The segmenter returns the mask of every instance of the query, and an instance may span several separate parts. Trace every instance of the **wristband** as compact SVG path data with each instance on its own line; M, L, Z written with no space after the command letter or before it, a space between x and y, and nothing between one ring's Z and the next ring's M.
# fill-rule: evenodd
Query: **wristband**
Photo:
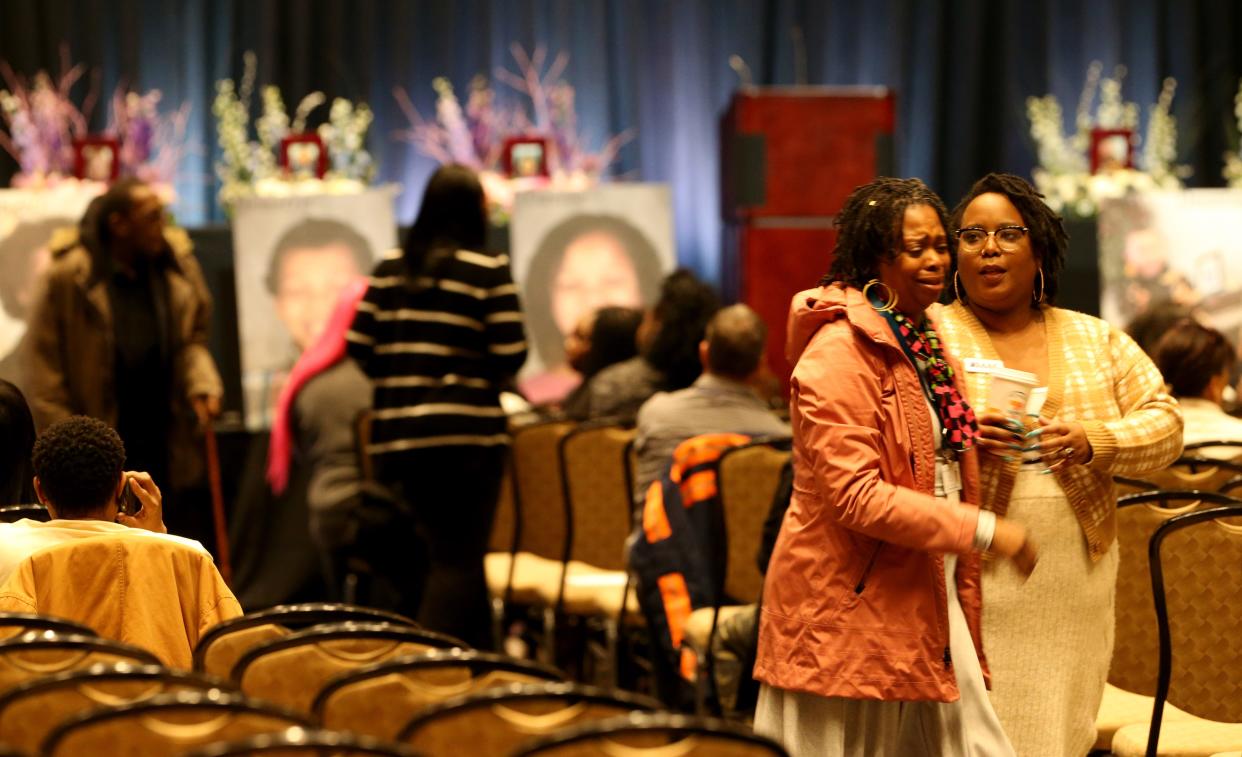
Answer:
M984 551L990 549L994 537L996 525L996 514L992 512L980 509L972 545L975 550Z

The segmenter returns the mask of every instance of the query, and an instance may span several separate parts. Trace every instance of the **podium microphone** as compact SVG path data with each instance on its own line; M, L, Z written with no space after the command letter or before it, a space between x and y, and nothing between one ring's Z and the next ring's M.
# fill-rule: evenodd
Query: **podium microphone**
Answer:
M741 88L748 88L752 86L752 79L751 70L739 54L734 54L729 57L729 67L736 73L739 78Z

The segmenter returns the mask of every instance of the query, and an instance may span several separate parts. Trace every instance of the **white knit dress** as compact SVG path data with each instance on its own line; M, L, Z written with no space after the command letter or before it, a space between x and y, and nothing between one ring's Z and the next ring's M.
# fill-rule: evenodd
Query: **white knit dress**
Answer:
M1083 757L1095 741L1095 719L1106 682L1114 640L1114 589L1118 566L1118 549L1116 542L1096 564L1089 558L1082 529L1055 476L1039 474L1040 466L1028 471L1025 465L1015 481L1006 518L1026 526L1040 551L1035 572L1024 582L1009 560L985 560L983 576L983 641L992 679L991 701L1019 757Z

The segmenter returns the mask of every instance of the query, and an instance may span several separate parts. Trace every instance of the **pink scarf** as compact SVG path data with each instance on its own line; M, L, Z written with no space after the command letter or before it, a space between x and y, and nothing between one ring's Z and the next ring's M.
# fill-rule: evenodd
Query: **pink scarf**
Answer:
M275 495L282 495L287 487L293 446L292 411L297 395L307 382L340 361L346 355L346 335L354 319L357 305L367 290L367 279L359 276L344 287L337 304L318 340L300 355L278 397L268 454L267 479Z

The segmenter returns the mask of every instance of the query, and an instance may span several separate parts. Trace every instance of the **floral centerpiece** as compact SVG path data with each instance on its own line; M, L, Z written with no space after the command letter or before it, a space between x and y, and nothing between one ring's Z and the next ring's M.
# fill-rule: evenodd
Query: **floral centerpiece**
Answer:
M396 87L393 93L411 125L396 135L439 163L460 163L478 170L495 220L503 221L512 207L513 196L519 191L550 188L571 190L589 187L602 179L623 145L634 136L631 130L607 138L598 150L591 150L578 128L574 88L563 79L570 58L561 52L548 65L546 48L537 47L532 55L516 43L510 47L518 69L517 73L500 67L494 78L529 102L529 111L522 104L508 105L502 103L495 85L484 76L477 76L470 82L464 108L448 78L440 77L432 81L437 97L435 119L426 119L417 111L405 90ZM532 136L540 137L546 142L546 171L534 176L509 177L503 168L506 142Z
M1234 111L1237 121L1240 143L1236 151L1226 153L1223 173L1226 180L1231 188L1242 189L1242 80L1239 80L1239 87L1234 99L1235 106Z
M315 131L328 153L330 167L322 178L293 177L280 166L278 158L282 143L288 137L306 132L308 118L313 111L327 101L322 92L312 92L301 99L291 120L278 86L265 86L260 94L262 112L254 121L254 138L250 128L250 103L254 95L257 60L252 52L244 55L244 71L239 83L227 78L218 82L213 106L221 155L215 170L221 183L219 199L226 208L241 197L252 196L276 197L317 194L349 194L363 191L374 177L375 166L371 156L365 148L365 137L374 118L367 105L336 97L330 105L327 121Z
M1102 65L1096 61L1089 68L1075 116L1075 132L1067 137L1063 132L1063 115L1061 105L1054 95L1027 98L1031 134L1036 143L1039 164L1033 171L1034 181L1052 208L1069 216L1088 217L1097 214L1101 201L1136 191L1180 188L1189 171L1187 166L1176 165L1176 120L1170 111L1176 81L1166 77L1156 102L1150 106L1146 132L1140 142L1141 148L1135 164L1092 172L1093 162L1090 152L1099 146L1093 137L1101 133L1138 134L1139 112L1138 104L1122 100L1121 88L1126 70L1119 66L1113 77L1101 77ZM1093 114L1097 93L1099 101Z
M0 77L5 88L0 90L0 115L4 128L0 133L0 146L18 162L19 170L12 180L15 187L37 189L77 183L92 185L99 183L75 180L75 141L89 137L89 117L97 98L92 86L79 107L74 101L70 92L88 70L82 65L66 66L63 74L57 77L40 70L29 81L18 75L6 64L0 63ZM153 90L142 93L118 89L111 100L106 136L116 140L120 176L134 176L150 183L170 199L177 169L185 150L185 134L189 111L188 103L169 113L160 111L161 91Z

